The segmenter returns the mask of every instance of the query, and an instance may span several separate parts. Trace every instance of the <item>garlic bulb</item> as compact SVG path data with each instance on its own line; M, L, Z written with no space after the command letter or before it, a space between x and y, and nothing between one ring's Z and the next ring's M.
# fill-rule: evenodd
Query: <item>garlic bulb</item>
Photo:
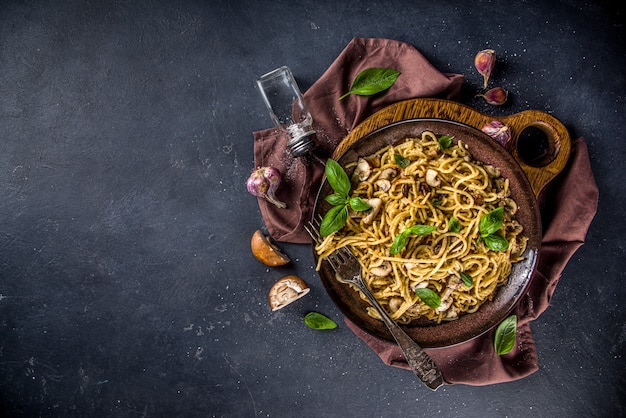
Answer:
M284 208L288 205L276 198L275 193L282 180L282 176L280 172L277 168L270 166L266 167L261 167L254 170L252 172L246 183L248 192L255 196L265 198L266 200L280 208Z

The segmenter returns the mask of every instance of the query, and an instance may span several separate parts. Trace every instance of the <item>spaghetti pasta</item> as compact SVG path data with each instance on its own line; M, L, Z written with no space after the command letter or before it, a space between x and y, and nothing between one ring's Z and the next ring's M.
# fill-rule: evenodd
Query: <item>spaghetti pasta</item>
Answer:
M516 203L510 196L508 179L501 177L498 169L474 160L465 145L460 141L447 147L440 144L440 139L433 132L425 131L420 137L408 138L399 144L385 147L373 155L358 160L353 175L353 195L361 197L372 206L369 213L351 213L345 226L340 230L326 237L314 247L318 257L318 271L323 259L338 248L346 246L356 255L362 266L363 279L376 298L396 321L403 324L422 318L438 322L453 320L465 313L475 312L485 301L492 299L498 286L507 282L512 270L512 264L523 259L527 238L522 234L523 228L515 219ZM494 251L488 247L480 230L481 218L503 206L503 221L498 233L508 244L506 250ZM435 306L430 306L419 297L416 289L429 289L437 295L440 302ZM434 231L418 236L406 232L414 225L429 225L435 227ZM397 253L389 250L401 234L407 241ZM370 316L380 319L373 308L367 308Z

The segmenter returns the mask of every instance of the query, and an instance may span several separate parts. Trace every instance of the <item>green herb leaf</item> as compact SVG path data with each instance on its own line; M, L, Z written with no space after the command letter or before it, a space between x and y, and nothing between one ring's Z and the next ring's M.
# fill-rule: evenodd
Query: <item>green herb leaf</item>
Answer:
M331 159L327 159L325 167L325 172L328 181L333 190L338 194L343 197L348 198L351 185L348 177L346 173L340 165L335 161Z
M437 207L441 205L442 204L442 200L440 199L432 199L431 203L432 203L433 206Z
M325 201L334 206L340 205L344 205L346 202L346 198L336 193L332 194L325 197Z
M345 224L348 218L348 210L347 205L333 206L324 216L321 223L319 232L321 236L327 236L341 229Z
M417 295L425 304L434 309L437 309L441 304L441 300L438 294L432 290L428 288L416 288L415 291Z
M366 211L372 208L371 207L371 206L361 198L359 197L353 197L349 200L349 204L352 209L359 212Z
M436 226L420 225L415 225L409 228L405 228L401 233L397 235L389 250L389 254L393 255L397 254L403 250L405 246L407 241L408 235L412 234L414 235L421 236L428 235L436 229Z
M504 215L504 207L498 207L485 215L480 219L479 226L479 230L482 237L486 237L487 236L495 233L502 227Z
M466 287L471 287L473 283L473 281L472 277L467 274L468 273L461 272L460 275L461 278Z
M451 146L453 137L446 135L444 135L439 138L438 142L441 149L444 150L450 147Z
M511 315L501 322L496 329L494 340L494 347L497 354L500 355L506 354L512 350L515 345L516 337L517 315Z
M393 255L397 254L402 251L406 244L408 233L407 229L398 234L396 237L389 250L389 254Z
M403 156L399 154L394 154L394 159L397 165L401 167L401 168L405 168L409 166L410 164L410 160Z
M317 330L322 330L333 329L337 327L337 324L331 319L322 314L315 312L309 312L303 319L306 325L311 328Z
M359 73L353 81L349 91L340 97L339 101L351 94L370 96L388 89L393 85L400 74L401 73L393 69L383 68L369 68Z
M496 234L491 234L483 237L485 244L490 250L497 251L505 251L509 248L509 244L507 240L503 236Z
M449 228L449 231L452 232L456 233L460 232L461 228L461 224L460 223L455 217L451 217L448 224Z
M421 236L427 235L433 232L436 228L436 226L428 225L414 225L408 229L409 233L414 235Z

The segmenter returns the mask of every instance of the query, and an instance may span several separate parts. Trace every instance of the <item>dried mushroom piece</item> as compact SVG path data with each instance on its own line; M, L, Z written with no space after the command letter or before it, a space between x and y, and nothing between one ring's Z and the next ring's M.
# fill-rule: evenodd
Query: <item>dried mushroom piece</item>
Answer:
M275 283L269 291L268 300L271 310L275 311L280 309L308 294L310 290L306 282L299 277L294 275L290 275L282 278Z
M265 265L272 267L280 266L290 263L290 258L279 249L276 245L272 243L269 237L264 234L261 230L256 230L251 239L251 249L254 256Z
M353 178L361 182L366 181L369 177L371 173L371 168L369 163L363 158L359 158L357 164L356 168L353 174Z
M426 173L426 183L431 187L436 187L440 186L441 182L441 181L438 176L438 172L436 170L432 169L429 168Z
M378 198L374 198L367 200L367 202L371 208L367 211L363 213L365 213L365 217L363 219L363 223L368 224L372 223L374 219L379 212L381 208L382 204L382 199Z

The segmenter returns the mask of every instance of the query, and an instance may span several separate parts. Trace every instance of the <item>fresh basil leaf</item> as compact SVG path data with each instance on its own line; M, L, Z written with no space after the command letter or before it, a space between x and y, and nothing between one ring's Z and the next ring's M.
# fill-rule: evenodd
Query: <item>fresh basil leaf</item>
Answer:
M439 145L442 150L444 150L450 147L451 146L453 137L446 135L442 135L438 140Z
M352 209L360 212L369 210L372 207L360 197L353 197L349 200L349 204Z
M415 288L415 292L417 295L425 304L434 309L437 309L441 304L441 300L439 295L432 290L428 288Z
M336 193L332 194L325 197L325 201L334 206L343 205L346 203L346 198Z
M388 89L393 85L400 74L401 73L393 69L383 68L369 68L359 73L353 81L349 91L340 97L339 101L351 94L370 96Z
M414 235L421 236L428 235L436 229L436 226L420 225L415 225L409 228L405 228L401 233L397 235L392 244L389 251L391 255L397 254L403 250L405 246L407 241L408 235L412 234Z
M327 159L325 167L325 172L328 181L333 190L341 196L348 198L351 185L348 177L346 173L340 165L335 161L331 159Z
M338 326L333 320L329 318L324 315L317 312L309 312L303 319L306 325L311 328L317 330L321 330L334 329Z
M505 251L509 248L509 244L507 240L503 236L496 234L491 234L483 237L485 244L490 250L497 251Z
M345 224L348 218L348 210L347 205L333 206L324 216L320 225L320 232L319 230L321 236L327 236L341 229Z
M401 167L401 168L405 168L409 166L410 164L410 160L403 156L399 154L394 154L394 159L397 165Z
M427 235L433 232L436 228L436 226L428 225L414 225L408 229L409 233L414 235L421 236Z
M499 207L484 215L480 220L479 224L479 228L480 234L484 237L493 234L499 230L502 226L504 217L504 207Z
M501 322L496 329L494 339L494 347L497 354L500 355L506 354L512 350L515 345L516 337L517 315L511 315Z
M449 227L449 231L452 232L456 233L460 232L461 228L461 224L460 223L455 217L451 217L448 224Z
M389 250L389 254L393 255L397 254L402 251L406 244L408 233L407 229L398 234L396 237Z
M461 278L466 287L471 287L473 283L473 278L466 273L462 272L461 271L460 276Z

